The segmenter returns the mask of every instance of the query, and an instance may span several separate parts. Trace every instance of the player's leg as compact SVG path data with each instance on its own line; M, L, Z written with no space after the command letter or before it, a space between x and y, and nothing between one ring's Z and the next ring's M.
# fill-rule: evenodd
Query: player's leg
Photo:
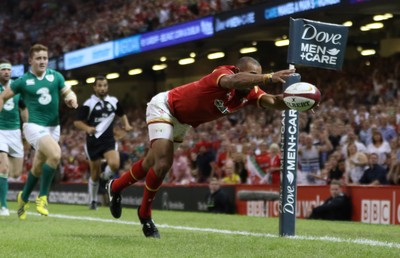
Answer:
M131 165L131 169L129 171L125 172L118 178L112 181L111 183L109 182L110 187L108 188L111 190L115 193L119 193L124 189L140 180L144 179L147 173L148 169L143 167L142 163L143 165L144 158L142 158ZM151 155L147 154L146 157L147 155L149 162L147 163L151 163Z
M122 174L119 178L110 180L106 185L106 191L108 195L109 199L109 206L111 214L115 218L120 218L122 213L121 198L120 192L127 187L133 184L142 179L146 176L149 167L143 168L142 164L144 160L143 158L133 164L130 170ZM153 156L150 150L146 155L147 164L150 166L153 164L154 160Z
M98 194L100 182L99 182L101 170L101 159L96 159L98 160L89 160L90 171L90 175L88 184L89 204L89 208L93 210L96 210L97 208Z
M23 168L23 158L11 157L10 155L9 160L9 168L10 166L9 173L9 177L16 178L17 178L20 176L21 176Z
M8 174L9 168L8 155L7 153L0 150L0 216L8 216L9 214L7 203L8 181Z
M36 208L39 213L43 215L48 215L48 210L47 208L48 204L47 197L49 193L50 187L52 182L61 158L61 149L57 141L53 137L49 135L45 135L39 139L38 144L38 148L35 157L38 156L37 163L33 163L33 170L35 175L40 175L41 179L40 184L40 191L38 196L36 199Z
M32 169L28 172L28 176L22 191L18 194L17 198L18 206L18 213L17 211L18 216L21 220L25 220L26 218L26 212L29 207L29 197L31 193L37 184L38 181L41 174L41 170L35 169L36 168L42 166L44 163L46 158L43 153L36 151L34 156Z
M116 150L109 150L104 153L104 158L106 159L107 165L104 172L104 179L108 180L110 178L118 172L120 165L120 159L119 152Z
M7 179L8 181L7 173L9 177L17 178L21 173L22 171L22 167L23 159L21 158L17 158L5 155L5 161L2 154L6 154L4 153L0 153L0 166L0 216L7 216L9 215L9 211L7 205L8 183ZM7 165L8 163L8 174L7 171L3 174L3 165Z

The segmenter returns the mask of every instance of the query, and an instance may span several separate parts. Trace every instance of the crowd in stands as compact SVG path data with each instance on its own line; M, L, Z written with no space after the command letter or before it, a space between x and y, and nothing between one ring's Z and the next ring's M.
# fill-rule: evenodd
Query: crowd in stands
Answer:
M398 55L388 58L377 58L368 65L362 60L358 60L359 66L348 64L344 70L340 72L311 68L298 68L305 81L314 83L321 89L323 98L319 107L312 112L300 112L299 157L297 181L299 185L326 184L333 180L339 180L348 185L356 184L375 185L400 184L400 94L397 89L400 76L400 59ZM280 179L280 154L281 111L261 110L254 107L249 107L239 112L213 122L204 124L190 131L182 144L175 153L173 166L165 182L177 184L207 183L212 176L220 179L222 183L266 184L279 185ZM65 182L84 182L88 179L89 169L84 154L84 134L71 126L73 117L70 112L62 112L64 125L61 141L63 155L61 180ZM147 131L144 114L144 107L132 109L127 104L128 116L134 128L133 132L127 133L122 130L116 130L115 134L119 142L122 163L121 172L128 170L131 163L142 157L148 148ZM31 165L29 148L26 153L25 173ZM279 91L281 86L277 86L274 90Z
M260 1L250 0L181 0L177 1L167 0L146 1L142 0L91 0L85 1L73 0L69 1L55 0L5 0L0 2L0 33L2 38L0 42L1 56L9 60L14 64L27 63L26 52L34 42L39 42L49 47L49 58L59 57L66 52L133 35L180 23L220 12L243 7Z

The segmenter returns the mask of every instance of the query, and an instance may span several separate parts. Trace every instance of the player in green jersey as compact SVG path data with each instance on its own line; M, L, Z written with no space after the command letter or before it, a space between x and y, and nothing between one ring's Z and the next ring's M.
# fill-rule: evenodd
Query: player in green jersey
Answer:
M20 114L23 121L27 122L27 111L23 102L19 94L11 98L4 104L4 108L2 112L0 112L0 216L9 216L9 211L7 205L8 179L9 176L15 178L21 175L23 160L23 146L20 127ZM0 93L10 87L11 77L11 72L12 64L7 60L0 60Z
M22 192L18 193L18 217L23 220L26 218L29 197L40 177L40 192L36 199L36 211L43 215L48 215L48 205L47 198L52 180L61 157L61 149L58 143L60 135L59 114L59 102L61 93L67 106L71 108L78 108L76 95L65 83L64 77L57 71L47 68L48 64L48 51L47 47L40 44L36 44L29 50L29 63L31 67L29 72L25 73L22 77L12 82L10 87L0 94L0 111L2 110L4 102L16 94L20 94L27 107L29 116L27 121L23 126L23 132L26 139L35 149L35 154L31 171L30 171Z

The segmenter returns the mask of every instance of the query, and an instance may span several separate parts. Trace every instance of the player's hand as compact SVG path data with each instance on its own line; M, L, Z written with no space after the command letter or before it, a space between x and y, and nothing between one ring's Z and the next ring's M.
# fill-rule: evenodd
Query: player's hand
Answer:
M78 108L78 103L75 101L77 100L71 99L67 100L65 100L65 105L66 103L67 107L75 109Z
M283 80L288 77L295 72L295 69L285 69L287 70L283 70L272 73L272 82L276 83L277 82L285 83L287 81Z
M96 132L96 128L94 127L88 127L88 130L87 128L86 133L90 135L94 135Z
M133 127L129 124L128 124L122 128L127 132L128 132L133 130Z

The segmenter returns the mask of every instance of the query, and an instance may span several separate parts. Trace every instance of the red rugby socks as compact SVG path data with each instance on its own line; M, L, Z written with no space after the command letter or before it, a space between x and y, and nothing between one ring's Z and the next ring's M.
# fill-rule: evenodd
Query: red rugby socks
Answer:
M157 192L162 184L163 180L163 178L158 177L155 173L153 168L150 168L149 172L147 173L143 197L141 205L139 212L139 216L142 218L150 218L151 216L151 207L155 196Z
M119 178L114 180L112 184L112 191L118 193L120 192L127 187L133 184L142 179L146 176L147 171L145 171L142 167L142 165L143 159L140 159L140 160L134 163L131 167L130 171L128 171L122 174Z

